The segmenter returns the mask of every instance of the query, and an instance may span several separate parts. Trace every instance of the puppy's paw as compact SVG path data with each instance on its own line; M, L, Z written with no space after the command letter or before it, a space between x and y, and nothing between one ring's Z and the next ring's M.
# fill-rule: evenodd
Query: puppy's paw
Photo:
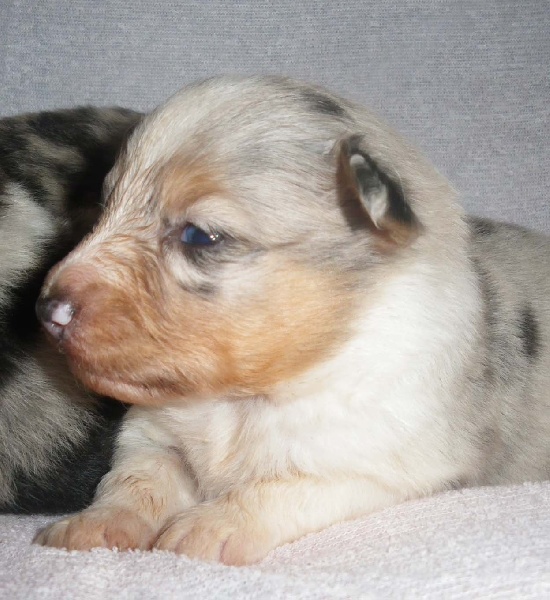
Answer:
M153 548L184 554L191 558L222 562L227 565L244 565L259 561L280 543L273 530L268 528L250 512L242 512L239 508L223 501L216 501L211 503L200 505L181 513L168 522L155 543Z
M113 548L118 548L122 550L135 549L149 549L157 533L147 522L134 512L126 509L104 508L90 508L74 516L55 523L40 531L32 542L36 544L71 550L89 550L96 547Z

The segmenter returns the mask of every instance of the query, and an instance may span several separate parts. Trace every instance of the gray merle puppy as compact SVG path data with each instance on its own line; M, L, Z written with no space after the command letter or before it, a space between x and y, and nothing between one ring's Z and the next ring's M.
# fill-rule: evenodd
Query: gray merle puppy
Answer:
M122 405L93 396L78 385L68 371L63 358L44 340L34 313L34 306L44 277L50 267L67 253L90 230L101 210L100 195L104 177L111 167L124 139L140 118L139 113L117 108L79 108L0 119L0 512L58 512L83 508L90 502L98 482L108 468L112 451L112 438L124 410Z

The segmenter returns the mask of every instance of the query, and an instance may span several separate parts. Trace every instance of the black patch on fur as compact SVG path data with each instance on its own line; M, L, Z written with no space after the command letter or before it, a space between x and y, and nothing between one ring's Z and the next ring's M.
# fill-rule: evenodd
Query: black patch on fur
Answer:
M533 358L536 354L539 342L538 328L535 320L529 310L523 311L519 322L502 309L497 284L491 277L490 272L484 267L479 258L472 258L478 276L482 294L484 313L486 353L484 361L488 380L501 386L508 386L518 379L518 370L526 368L526 357ZM523 343L518 345L518 336ZM518 326L522 328L518 333Z
M36 114L29 122L31 126L42 137L56 144L75 148L84 157L86 168L77 172L72 172L63 165L57 165L60 175L68 181L70 190L69 201L77 205L84 194L93 194L99 196L105 175L111 168L117 156L123 140L138 123L138 119L136 113L119 109L119 113L127 116L131 120L125 124L119 124L108 132L108 144L106 140L105 129L101 122L96 109L89 107L82 107L73 110L69 113L45 112ZM76 120L78 127L73 127Z
M331 116L337 117L341 119L346 118L347 114L344 108L333 99L319 91L311 90L301 92L303 97L314 112L320 113Z
M401 186L397 183L380 168L376 161L362 150L360 146L361 136L352 136L349 141L348 153L350 157L357 154L364 158L366 165L354 167L354 171L358 180L358 183L362 192L368 194L369 190L376 190L383 186L387 189L389 205L388 212L389 216L395 221L412 227L418 224L416 216L409 205L406 201Z
M523 343L524 352L530 359L534 359L537 357L540 346L540 336L539 327L536 319L530 306L526 306L521 313L519 326L520 330L520 337Z
M475 216L467 216L466 221L470 227L473 236L480 240L493 235L504 234L511 231L525 235L531 235L533 231L521 225L493 220Z
M47 195L47 190L36 174L37 170L52 167L43 157L32 151L32 145L29 139L29 131L24 121L15 118L7 119L0 123L0 168L6 179L20 184L30 193L35 201L42 205Z
M116 437L125 409L121 404L106 400L101 411L102 415L89 430L86 439L79 446L65 450L54 457L48 470L37 475L30 476L26 473L16 472L14 478L15 488L14 501L8 506L1 506L0 512L9 512L19 514L39 513L52 514L82 510L91 504L97 487L101 479L110 468Z
M18 285L13 287L10 292L9 301L3 305L0 315L0 402L2 395L2 388L8 384L13 376L18 370L18 358L23 355L32 354L30 348L37 343L41 328L36 316L34 307L47 272L73 248L75 241L68 238L60 237L49 243L45 243L41 250L41 262L28 270Z
M0 338L0 398L2 393L2 388L11 380L17 369L17 365L14 358L17 354L18 349L9 342L11 341Z
M496 230L495 223L488 219L477 217L469 217L468 220L475 234L481 236L485 236L493 234Z
M0 123L0 166L8 179L21 184L38 204L45 205L51 200L46 179L56 179L67 191L68 208L73 209L89 202L90 197L99 198L104 177L112 166L124 139L139 122L141 115L125 109L117 109L118 114L126 118L119 121L105 122L99 110L89 107L82 107L77 109L44 112L3 119ZM61 159L55 155L55 148L71 150L83 160L84 168ZM35 148L36 140L51 144L53 152L49 153L47 148Z
M2 171L0 165L0 220L6 214L9 209L10 205L5 196L6 178Z

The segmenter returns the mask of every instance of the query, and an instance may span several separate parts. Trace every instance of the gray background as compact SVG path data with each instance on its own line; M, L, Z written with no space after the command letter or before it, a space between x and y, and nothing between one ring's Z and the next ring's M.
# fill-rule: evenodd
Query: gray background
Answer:
M550 0L390 0L274 1L170 0L154 3L148 0L0 0L0 115L84 103L117 104L149 110L188 81L220 73L284 73L327 85L341 94L366 103L418 144L461 192L464 204L469 211L550 231L549 173L550 59Z

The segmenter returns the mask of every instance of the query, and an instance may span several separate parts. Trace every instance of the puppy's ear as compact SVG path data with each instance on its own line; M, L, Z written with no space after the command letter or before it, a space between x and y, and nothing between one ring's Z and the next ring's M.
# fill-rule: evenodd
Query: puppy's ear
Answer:
M361 136L355 135L341 141L337 149L338 157L338 170L337 177L341 202L356 227L358 222L364 222L377 235L382 245L405 245L415 238L420 228L420 223L405 198L403 190L399 183L380 168L371 156L361 149Z

